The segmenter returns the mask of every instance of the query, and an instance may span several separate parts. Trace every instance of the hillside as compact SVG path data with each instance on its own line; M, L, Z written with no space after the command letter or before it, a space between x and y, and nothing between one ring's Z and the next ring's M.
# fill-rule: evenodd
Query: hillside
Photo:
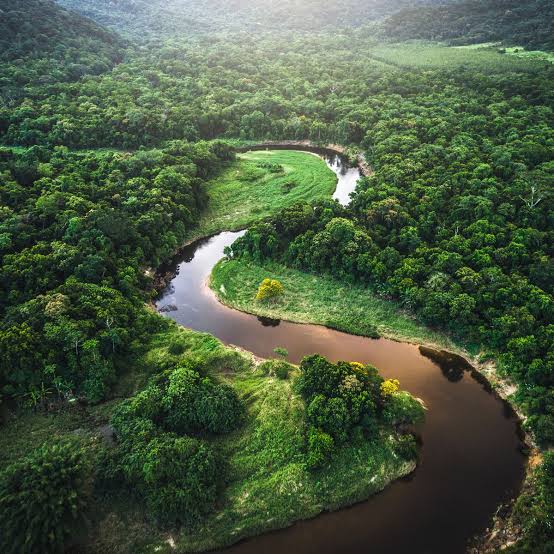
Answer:
M495 42L524 46L529 49L554 50L554 3L549 0L528 0L524 1L510 0L467 0L444 6L406 8L392 15L384 22L382 27L384 36L397 40L420 39L446 41L453 45Z
M100 74L110 69L122 59L122 42L120 38L89 20L75 13L66 11L50 0L0 0L0 89L3 98L12 99L24 93L21 87L31 84L46 85L52 83L77 80L86 74Z
M171 0L165 1L155 0L151 2L144 0L57 0L63 5L133 38L140 38L164 35L177 35L212 31L235 30L265 31L291 29L299 31L317 31L339 27L356 27L391 14L400 9L440 3L436 0L346 0L340 3L331 3L320 0L306 0L302 2L287 0L276 2L269 0L254 1L250 0Z

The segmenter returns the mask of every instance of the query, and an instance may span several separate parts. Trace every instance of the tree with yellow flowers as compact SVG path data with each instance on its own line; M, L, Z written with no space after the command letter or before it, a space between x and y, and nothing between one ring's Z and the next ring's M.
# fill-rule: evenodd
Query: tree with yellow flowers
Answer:
M399 387L400 383L397 379L386 379L381 385L381 393L383 397L388 397L393 395L399 391Z
M256 295L256 300L261 301L274 300L283 294L284 288L282 284L278 280L266 278L262 282L259 286L258 291Z

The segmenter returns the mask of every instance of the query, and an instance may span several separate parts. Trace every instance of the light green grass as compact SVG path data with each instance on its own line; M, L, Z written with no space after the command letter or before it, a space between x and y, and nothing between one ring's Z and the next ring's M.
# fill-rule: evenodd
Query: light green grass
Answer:
M540 58L509 56L499 53L497 48L467 48L449 47L441 44L421 42L410 42L397 44L376 46L371 48L368 53L371 58L400 67L418 68L427 69L452 68L464 66L485 71L500 72L508 71L525 72L540 71L544 66L544 60Z
M197 226L191 233L190 240L225 230L238 230L276 213L284 207L300 201L309 201L331 197L336 187L337 177L326 165L322 159L312 154L302 151L281 151L254 151L238 155L236 161L223 170L221 174L206 184L210 201ZM271 163L282 167L283 172L273 173L259 166L263 163Z
M535 60L539 60L546 61L550 63L554 63L554 53L540 50L526 50L525 47L517 46L503 47L501 42L489 42L485 43L480 43L453 47L453 48L471 50L482 50L487 49L492 50L498 53L499 50L507 54L521 58Z
M368 288L339 281L329 276L308 274L273 262L266 262L260 265L250 261L222 259L213 269L210 285L222 302L234 308L257 315L303 323L319 324L353 334L375 337L375 331L381 336L406 341L434 345L451 350L460 350L446 335L431 330L409 315L401 311L395 303L378 298ZM272 303L263 303L255 300L256 291L261 281L268 277L278 279L283 284L285 291L282 298Z

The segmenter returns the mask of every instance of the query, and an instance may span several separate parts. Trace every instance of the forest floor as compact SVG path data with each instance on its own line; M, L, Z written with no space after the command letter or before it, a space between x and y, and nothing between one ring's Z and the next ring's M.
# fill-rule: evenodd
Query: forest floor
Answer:
M198 225L192 230L189 240L207 236L223 230L233 231L245 228L255 222L275 214L284 207L303 201L313 201L331 197L336 187L337 177L326 165L322 159L308 153L296 151L264 151L244 152L218 176L210 181L207 186L209 201Z

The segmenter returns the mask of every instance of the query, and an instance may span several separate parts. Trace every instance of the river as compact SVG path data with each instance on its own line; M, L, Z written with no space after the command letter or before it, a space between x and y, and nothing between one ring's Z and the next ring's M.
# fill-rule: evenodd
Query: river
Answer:
M487 527L497 507L517 494L524 476L525 458L521 453L517 419L507 404L484 387L463 364L439 365L423 355L416 345L384 339L370 339L350 335L318 326L265 320L230 309L220 304L206 284L212 268L223 255L223 249L244 232L223 232L213 237L203 239L185 248L175 262L176 275L157 301L157 308L184 326L211 333L226 343L242 347L261 357L274 357L273 349L278 346L287 348L290 362L299 362L305 355L319 353L333 360L359 361L374 364L385 378L399 378L402 387L423 400L427 407L426 420L420 431L421 445L419 467L408 478L395 482L379 494L360 504L242 542L224 551L228 554L279 554L286 552L297 554L366 553L456 554L464 552L470 539ZM356 168L349 167L341 157L325 155L326 162L339 178L334 197L345 204L359 176Z

